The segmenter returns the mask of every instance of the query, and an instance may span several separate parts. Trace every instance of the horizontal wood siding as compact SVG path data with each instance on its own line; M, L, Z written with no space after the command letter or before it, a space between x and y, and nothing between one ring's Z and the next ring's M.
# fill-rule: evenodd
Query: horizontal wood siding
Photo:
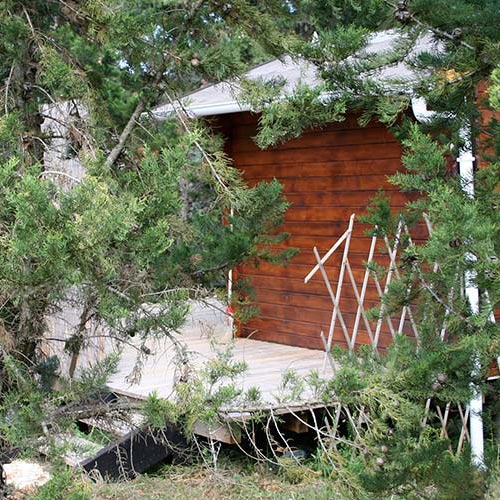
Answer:
M308 131L299 138L266 150L260 150L252 139L256 134L257 117L247 113L230 115L224 119L224 132L229 135L227 151L250 185L276 178L284 185L284 193L292 205L286 214L284 223L280 230L290 233L290 238L280 248L297 247L301 252L284 267L262 263L257 267L243 266L237 270L237 276L249 279L255 289L256 303L260 310L259 316L239 327L239 335L297 346L321 349L320 331L328 332L332 310L332 304L319 272L308 284L304 284L304 278L315 264L313 245L324 255L346 229L351 213L364 214L370 199L382 188L391 195L393 208L401 208L414 196L401 193L388 182L387 176L401 170L401 147L384 125L372 121L366 128L360 128L354 115L350 116L343 122L329 125L322 129ZM370 241L365 234L367 227L357 222L351 243L350 260L357 283L361 287ZM355 295L346 274L340 305L347 327L353 327L357 306ZM335 288L338 278L342 249L329 260L326 270ZM373 283L367 289L367 307L379 305L377 290ZM380 338L380 346L384 349L391 341L391 332L385 323ZM333 343L345 347L346 343L338 320ZM362 321L357 340L358 345L370 342L368 333ZM377 252L379 262L387 263L387 254L380 247ZM410 324L406 323L405 330L409 331Z

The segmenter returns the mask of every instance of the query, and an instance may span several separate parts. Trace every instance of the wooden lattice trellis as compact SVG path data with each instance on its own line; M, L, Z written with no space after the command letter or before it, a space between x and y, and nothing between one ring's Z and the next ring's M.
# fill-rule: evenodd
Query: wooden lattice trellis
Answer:
M313 250L316 260L316 264L303 281L307 284L319 270L332 303L332 314L327 338L321 330L320 334L325 350L324 370L328 362L333 372L335 372L335 362L330 353L338 323L348 349L354 350L362 320L371 345L374 349L378 348L384 321L393 339L404 331L405 321L409 322L412 334L418 345L420 336L411 305L405 305L397 314L387 315L383 298L394 278L401 279L397 258L402 235L406 237L411 246L413 242L408 228L401 220L398 225L392 245L387 236L374 235L371 239L361 286L357 283L349 258L349 253L356 215L352 213L346 230L322 257L315 246ZM443 408L436 402L428 398L425 403L424 417L422 421L422 429L431 424L441 426L441 437L449 438L449 429L452 423L451 414L455 415L453 424L459 427L457 443L454 448L450 445L450 452L460 454L465 442L471 442L468 428L470 408L459 403L449 401ZM362 407L357 408L357 418L353 417L348 407L338 404L334 421L338 422L341 412L348 419L355 433L360 434L360 426L362 425L369 430L369 419ZM354 322L350 328L346 324L340 305L343 291L349 284L352 289L357 305ZM371 279L380 301L379 315L373 326L367 317L366 294ZM326 270L325 265L335 252L341 250L343 244L343 251L335 293ZM381 279L371 266L375 263L375 252L378 243L382 243L390 262L385 268L385 276ZM441 340L446 338L446 313L443 325L439 333ZM425 225L429 235L432 233L432 225L425 216ZM434 271L438 271L438 264L434 264Z
M304 280L306 285L316 273L320 271L333 305L331 320L327 339L325 339L325 347L326 355L330 351L338 319L346 344L350 350L354 349L359 331L361 321L362 319L372 346L378 348L382 328L385 321L393 339L398 333L403 331L403 327L408 318L412 332L418 343L419 334L410 305L404 305L398 317L385 314L385 306L382 299L387 292L394 277L401 278L397 263L397 255L403 230L411 241L407 227L401 222L398 226L392 246L387 236L381 237L374 235L371 239L367 260L361 287L358 287L349 258L349 251L354 224L355 214L352 214L347 229L325 255L321 258L315 246L313 250L317 263ZM357 304L357 308L353 327L349 332L340 307L341 295L346 286L344 282L346 273ZM374 328L367 317L367 310L365 304L366 294L370 279L373 283L380 301L380 313ZM370 266L375 263L375 250L380 239L381 239L389 257L389 265L387 269L385 279L381 280ZM336 292L332 289L330 279L324 266L330 257L340 248L344 244L343 254L338 277ZM323 339L325 334L321 332Z

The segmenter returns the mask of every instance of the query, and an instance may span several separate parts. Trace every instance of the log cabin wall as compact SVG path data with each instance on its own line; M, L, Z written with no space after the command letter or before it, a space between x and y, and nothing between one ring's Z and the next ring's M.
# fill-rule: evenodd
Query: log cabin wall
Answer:
M332 312L332 303L319 271L308 284L304 284L304 278L316 263L313 251L315 245L323 256L346 229L351 213L364 214L370 199L382 188L391 196L393 208L402 208L411 196L401 193L387 181L387 176L403 169L401 161L402 150L400 145L383 124L374 122L361 129L357 123L357 116L348 116L344 122L330 124L319 130L306 131L301 137L262 151L252 139L257 133L257 116L249 113L239 113L220 117L223 130L228 137L227 152L250 185L276 178L284 185L284 193L291 205L285 216L285 223L279 230L290 233L290 238L282 246L299 248L300 252L285 267L263 263L256 267L242 267L237 270L238 278L248 278L256 292L256 304L260 310L259 316L238 327L238 336L322 350L321 331L327 336ZM371 240L364 233L369 227L356 222L348 256L360 289ZM343 287L340 308L348 328L352 327L358 306L351 286ZM335 290L342 255L342 246L327 263L326 269ZM372 282L368 288L366 304L370 307L380 304L376 289ZM383 350L393 338L385 324L380 337L379 345ZM338 320L333 339L333 345L346 346ZM362 324L357 337L357 345L370 343L366 330ZM388 263L386 253L379 250L379 262Z

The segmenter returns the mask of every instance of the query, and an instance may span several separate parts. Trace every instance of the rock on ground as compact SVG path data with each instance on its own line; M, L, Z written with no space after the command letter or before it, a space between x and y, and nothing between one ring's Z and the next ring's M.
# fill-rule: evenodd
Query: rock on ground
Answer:
M35 462L31 462L22 460L16 460L10 463L3 464L7 486L11 486L16 490L31 490L41 486L48 482L51 476L49 472L41 465Z

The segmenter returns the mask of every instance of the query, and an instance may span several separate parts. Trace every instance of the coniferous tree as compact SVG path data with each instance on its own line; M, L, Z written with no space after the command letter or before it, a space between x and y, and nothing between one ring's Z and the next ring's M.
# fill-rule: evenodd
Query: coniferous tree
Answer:
M247 189L223 153L223 142L200 123L170 122L161 125L149 119L148 110L163 100L174 99L208 81L224 79L281 50L283 43L295 44L295 37L277 26L273 19L290 13L277 1L256 4L245 0L228 3L213 1L119 1L113 0L5 1L0 5L0 78L2 82L0 128L0 338L2 351L31 363L41 362L39 347L46 330L45 318L70 296L83 308L79 326L64 347L76 356L85 343L88 321L102 320L117 338L154 333L172 334L184 320L187 299L198 290L224 286L224 274L237 262L263 252L262 236L279 222L286 207L277 182ZM75 178L60 165L77 158L86 171L81 179ZM232 225L221 224L233 207ZM66 145L63 152L53 149L61 139ZM157 303L154 313L142 304Z

